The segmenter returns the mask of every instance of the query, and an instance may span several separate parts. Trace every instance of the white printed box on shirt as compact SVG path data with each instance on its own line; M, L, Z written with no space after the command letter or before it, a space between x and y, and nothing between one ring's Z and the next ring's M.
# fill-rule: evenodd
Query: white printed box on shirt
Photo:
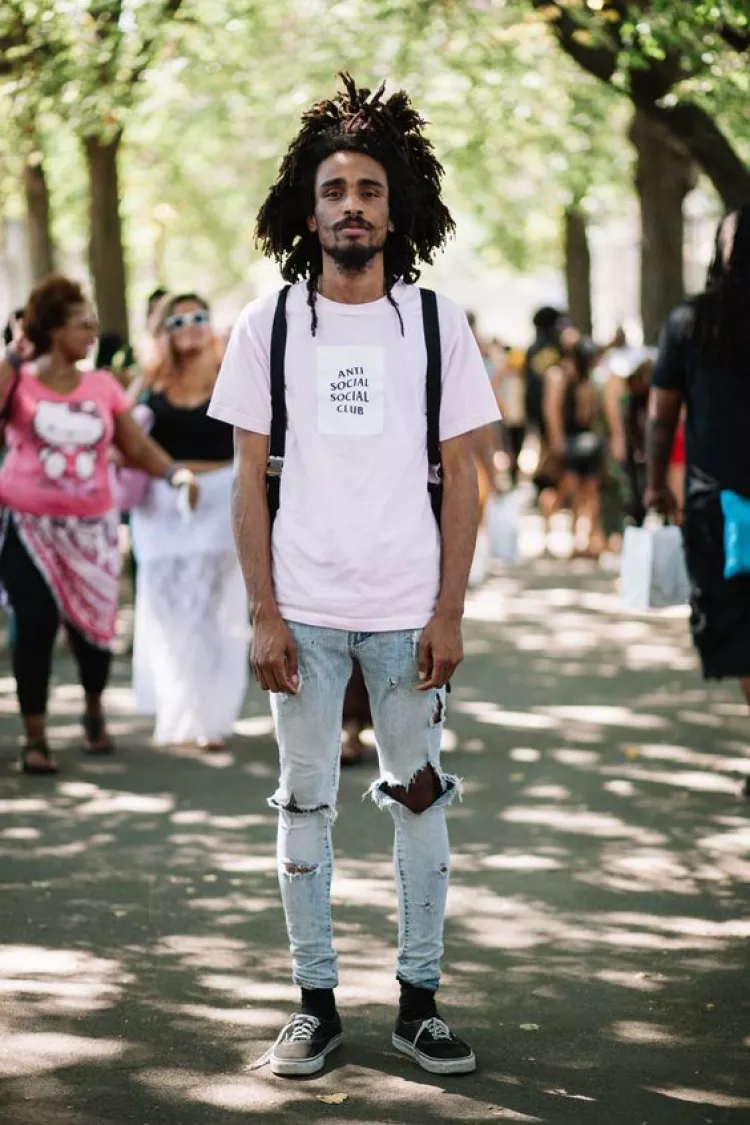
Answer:
M384 348L376 346L352 346L318 346L317 353L318 432L325 435L371 436L381 434L384 428Z

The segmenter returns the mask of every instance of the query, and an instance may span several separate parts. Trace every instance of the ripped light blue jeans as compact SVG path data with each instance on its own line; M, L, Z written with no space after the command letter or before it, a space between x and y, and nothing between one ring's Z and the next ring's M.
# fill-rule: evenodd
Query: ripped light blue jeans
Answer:
M308 989L333 988L338 983L337 960L333 945L330 893L333 866L331 828L336 815L343 702L354 659L360 664L369 695L379 759L379 778L368 791L378 807L388 809L395 825L394 860L399 909L398 978L419 987L438 989L450 860L445 808L459 794L459 780L441 771L440 748L445 708L445 690L417 691L419 630L373 633L358 633L287 622L298 647L300 686L298 695L272 694L271 703L280 755L280 784L268 803L279 810L278 849L279 878L293 962L293 980ZM424 812L416 814L390 796L385 786L406 785L429 764L440 782L440 795Z

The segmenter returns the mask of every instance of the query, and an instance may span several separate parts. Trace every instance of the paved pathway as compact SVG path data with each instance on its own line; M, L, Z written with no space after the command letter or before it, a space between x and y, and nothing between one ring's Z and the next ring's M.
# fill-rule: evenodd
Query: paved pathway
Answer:
M126 660L120 660L110 703L122 749L111 762L87 762L76 749L78 699L67 661L61 659L54 699L54 735L65 770L56 781L19 777L13 768L16 722L7 659L0 667L0 918L0 1122L4 1125L239 1125L258 1119L263 1125L494 1122L613 1125L746 1125L750 1118L750 807L737 796L736 772L750 769L750 726L733 684L703 689L681 617L635 618L620 614L612 577L590 567L538 561L496 577L471 600L467 659L452 696L448 767L465 777L465 801L449 813L455 860L448 926L444 1009L476 1047L481 1069L465 1079L432 1079L390 1049L395 921L388 817L359 799L373 775L368 766L345 774L342 785L334 895L347 1043L321 1077L289 1082L246 1068L265 1049L294 1002L274 870L274 818L263 802L274 782L274 751L264 698L252 690L233 753L216 759L150 750L146 725L130 718Z

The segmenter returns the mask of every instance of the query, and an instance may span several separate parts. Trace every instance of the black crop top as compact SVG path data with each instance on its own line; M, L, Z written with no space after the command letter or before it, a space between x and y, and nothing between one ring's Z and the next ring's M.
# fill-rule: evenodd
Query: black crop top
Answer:
M176 406L169 402L163 393L151 392L143 400L153 413L154 420L150 435L175 461L227 462L232 460L234 455L232 427L228 424L210 417L207 412L210 399L194 407Z

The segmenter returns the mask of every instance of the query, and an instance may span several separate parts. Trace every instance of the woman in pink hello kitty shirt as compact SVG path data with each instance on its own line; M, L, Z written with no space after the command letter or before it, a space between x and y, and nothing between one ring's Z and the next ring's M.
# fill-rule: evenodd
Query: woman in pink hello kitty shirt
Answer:
M67 631L85 694L84 749L91 754L113 750L102 712L102 694L108 678L118 598L120 563L118 520L110 487L109 452L114 444L127 461L156 478L166 478L175 487L186 487L192 507L199 497L194 476L147 437L131 415L124 391L107 371L80 371L77 366L89 354L98 333L95 314L78 284L60 275L45 279L31 292L24 318L25 348L33 350L33 369L12 349L0 365L0 384L8 452L0 471L0 578L13 610L16 626L13 660L19 703L26 735L20 763L25 773L57 773L46 739L46 711L54 641L61 620Z

